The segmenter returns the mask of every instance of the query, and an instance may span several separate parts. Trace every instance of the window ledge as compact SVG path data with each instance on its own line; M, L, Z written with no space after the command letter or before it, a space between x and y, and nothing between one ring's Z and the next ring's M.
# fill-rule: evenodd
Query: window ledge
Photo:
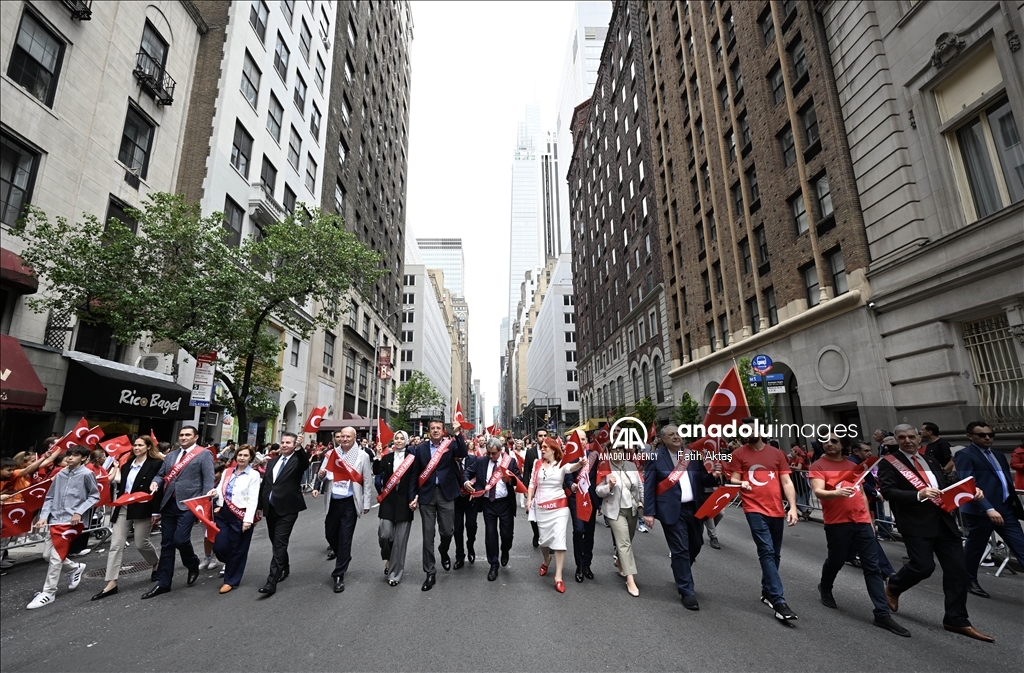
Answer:
M809 161L813 158L818 154L819 154L822 148L820 138L812 144L807 147L804 152L804 157L805 161Z
M55 119L59 120L62 118L51 108L30 93L27 89L10 78L6 73L1 73L0 79L9 84L24 95L31 102L38 106ZM54 100L54 105L56 105L59 91L55 93Z

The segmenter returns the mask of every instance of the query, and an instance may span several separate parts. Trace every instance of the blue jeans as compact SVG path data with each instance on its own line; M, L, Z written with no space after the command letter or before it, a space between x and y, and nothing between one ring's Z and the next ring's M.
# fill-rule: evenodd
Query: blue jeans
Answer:
M785 602L783 585L778 569L780 564L783 533L785 525L785 517L771 517L758 513L746 513L745 515L757 548L762 574L761 582L763 591L768 595L773 604Z

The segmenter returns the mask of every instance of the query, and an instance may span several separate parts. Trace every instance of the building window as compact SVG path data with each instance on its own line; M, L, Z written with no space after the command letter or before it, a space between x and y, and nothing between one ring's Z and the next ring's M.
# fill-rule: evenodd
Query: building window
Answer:
M294 214L296 202L296 196L293 190L286 184L284 190L284 195L282 204L286 212L290 215Z
M280 33L278 33L275 49L274 61L273 61L275 69L283 81L286 81L287 75L287 71L290 55L290 51L287 47Z
M240 88L246 99L253 108L257 108L259 90L261 77L261 73L255 62L248 51L246 49L244 60L243 69Z
M400 373L400 382L405 383L403 382L408 382L411 378L413 372L410 370L402 370Z
M718 350L717 334L716 333L714 321L713 320L706 323L706 334L711 351L714 352Z
M563 295L563 306L574 306L574 295Z
M310 30L304 19L301 20L300 40L299 49L304 59L308 64L310 57L310 52L312 35Z
M709 236L709 241L715 241L717 237L717 228L715 215L713 210L707 212L707 221Z
M658 403L664 403L665 398L662 373L661 360L659 356L654 356L652 365L654 376L655 398Z
M401 350L400 362L413 362L413 351L408 349Z
M734 80L734 94L737 98L740 97L744 89L743 76L740 68L740 64L737 59L732 65L730 69Z
M717 34L712 40L712 47L716 62L721 61L722 55L722 46L720 37Z
M720 101L723 108L728 109L729 98L728 91L728 83L724 80L718 85L717 89Z
M244 215L243 209L234 201L230 197L226 197L224 212L224 226L227 233L225 244L232 247L238 247L241 242L241 238Z
M573 370L566 370L566 382L574 382L578 381L578 375L577 370L571 369Z
M292 22L294 14L294 0L282 0L280 4L281 4L282 12L285 17L286 23L290 26Z
M564 324L574 324L574 313L564 313L563 318Z
M133 233L137 233L137 221L127 214L126 210L129 206L111 195L109 198L105 221L105 225L108 225L112 220L116 219L123 225L130 229Z
M261 42L265 41L266 30L269 13L269 9L266 3L262 0L253 0L250 7L249 22L255 31Z
M4 225L13 226L22 215L24 207L30 203L39 161L39 155L3 132L0 136L0 220Z
M409 305L410 304L415 304L415 293L403 293L403 304Z
M735 138L733 132L730 130L726 135L726 143L728 151L728 157L729 161L735 160L736 156L736 147Z
M815 108L812 102L800 113L801 118L805 133L806 143L808 147L812 146L819 141L819 131Z
M969 355L974 376L974 384L980 403L980 416L988 420L994 430L1005 430L1018 429L1024 421L1024 407L1021 403L1021 391L1024 386L1024 376L1013 340L1013 335L1005 312L961 324L964 344Z
M567 401L572 402L579 402L579 391L574 389L569 389L571 390L567 390Z
M743 273L751 273L753 269L750 246L748 239L743 239L740 243L740 248L742 260Z
M732 187L732 195L734 200L734 204L738 215L742 215L744 202L743 200L742 183L738 183Z
M955 162L962 172L958 171L958 183L962 185L965 180L970 189L960 189L966 208L968 222L985 217L1010 204L1024 199L1024 154L1017 125L1009 101L1005 99L981 113L947 136ZM993 145L996 151L994 156L989 153Z
M118 156L118 160L141 178L146 178L148 171L148 165L155 126L149 121L134 106L129 105L127 112Z
M724 291L724 285L722 271L720 262L715 262L712 266L714 276L715 286L716 291L720 293Z
M785 100L785 90L783 74L780 66L777 66L769 72L769 82L774 102L777 105Z
M287 155L289 163L298 171L300 159L301 145L301 138L294 126L292 126L289 140L288 153Z
M751 167L747 172L748 184L751 202L751 209L754 210L754 204L759 203L759 186L757 173L755 168Z
M347 100L343 99L341 102L341 115L344 123L347 127L350 124L351 110L350 106Z
M325 64L321 56L317 54L314 76L315 82L319 91L323 92L325 84L326 68Z
M315 141L319 142L319 134L321 123L321 114L315 103L311 103L310 131Z
M577 356L576 351L572 350L565 351L566 356L565 358L566 362L577 362Z
M328 370L333 368L335 352L336 336L329 332L325 332L323 359L323 367Z
M269 107L268 105L267 129L275 140L280 143L280 135L282 126L283 114L283 107L275 95L271 92Z
M721 343L723 348L728 346L730 342L730 334L728 330L728 324L725 314L719 316L718 322L721 335Z
M348 21L347 28L347 35L353 47L356 43L357 32L351 16L350 16Z
M290 360L290 365L293 367L298 367L299 363L300 347L300 340L294 337L291 339Z
M739 116L737 121L741 134L741 141L744 148L751 143L751 134L746 111Z
M797 236L808 231L808 218L802 192L799 193L789 201L792 215L796 230Z
M699 223L695 228L698 244L698 250L700 254L706 251L706 244L705 242L703 224Z
M795 163L796 157L795 142L792 127L787 125L786 129L778 136L780 148L783 154L784 166L788 167Z
M805 285L807 302L809 307L816 306L820 301L820 289L816 267L812 264L802 270Z
M252 150L253 140L244 127L241 122L236 120L231 156L231 163L247 180Z
M796 40L790 46L788 51L793 67L795 78L798 82L807 72L807 67L806 56L802 39L798 34Z
M261 173L261 184L272 196L275 192L276 186L277 170L265 155L262 160Z
M11 79L26 89L28 93L47 106L52 106L64 53L65 45L29 11L24 10L11 56L7 73Z
M402 311L402 323L413 323L415 320L415 311Z
M300 114L303 115L307 90L306 83L300 74L296 72L295 84L293 94L293 101Z
M347 147L343 140L339 139L338 148L338 157L339 165L343 165L345 161L347 154Z
M571 331L566 331L564 339L565 343L575 343L576 339L575 332Z
M711 291L710 278L708 273L706 270L701 273L702 282L704 291L704 300L706 303L711 301L712 296Z
M754 232L757 245L758 257L758 262L759 266L766 264L769 260L769 256L766 232L763 225L754 230Z
M822 219L827 218L833 214L833 208L829 183L827 174L817 179L815 183L816 195L817 195L819 211Z
M404 275L403 282L404 286L416 286L416 279L415 275ZM413 303L411 302L405 302L408 303Z
M773 20L770 8L768 8L760 17L758 21L760 26L765 46L769 45L775 41L775 32Z
M757 298L753 298L747 301L748 312L750 316L751 326L751 330L753 334L759 333L760 327L760 319Z
M413 343L414 339L414 332L411 330L404 330L401 337L403 343Z
M779 321L778 318L775 293L773 288L768 288L765 292L765 301L768 314L768 320L769 326L777 325Z
M313 157L312 154L308 154L307 157L305 185L310 192L315 194L315 189L318 166Z
M344 210L345 194L346 193L339 179L336 184L335 197L335 210L338 215L343 215Z
M835 296L845 293L849 291L847 276L841 250L838 249L828 255L828 261L831 275L833 292Z

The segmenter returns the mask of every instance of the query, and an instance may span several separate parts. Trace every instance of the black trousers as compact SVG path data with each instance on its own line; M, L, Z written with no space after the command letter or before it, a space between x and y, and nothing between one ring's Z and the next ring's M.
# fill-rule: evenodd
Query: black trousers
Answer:
M879 619L890 615L884 593L884 583L877 553L878 543L871 523L848 523L826 524L824 528L827 543L828 555L822 569L821 584L823 589L832 590L835 579L851 553L859 554L866 587L874 609L874 616Z
M596 505L589 521L584 521L576 517L576 508L571 508L573 533L573 549L576 566L591 566L593 559L594 539L596 524Z
M198 570L199 560L194 551L191 540L192 527L196 519L191 511L179 509L173 497L161 511L161 549L157 572L157 585L164 588L170 588L174 571L175 561L175 550L179 552L183 565L190 570Z
M268 535L272 544L273 556L267 583L275 587L279 577L282 573L290 568L288 552L288 546L291 533L298 516L298 512L282 515L277 513L271 504L264 512L268 530Z
M358 516L353 496L342 498L332 498L329 503L328 512L325 519L325 536L331 548L336 553L335 566L331 577L343 578L351 560L351 553L352 541Z
M937 557L943 573L942 583L945 600L945 614L942 623L957 627L970 625L966 604L968 595L967 586L967 574L964 553L960 536L945 527L939 535L932 537L920 537L904 534L904 543L909 559L889 582L889 588L892 593L899 595L931 576L935 569L935 561Z
M510 552L513 543L514 525L515 501L508 498L504 498L493 501L483 499L483 515L485 527L485 542L488 563L493 567L499 566L499 552ZM500 533L500 548L499 545L499 531Z
M456 560L465 560L465 541L471 547L475 541L478 529L477 510L476 502L467 496L460 496L454 500L454 535L456 551Z

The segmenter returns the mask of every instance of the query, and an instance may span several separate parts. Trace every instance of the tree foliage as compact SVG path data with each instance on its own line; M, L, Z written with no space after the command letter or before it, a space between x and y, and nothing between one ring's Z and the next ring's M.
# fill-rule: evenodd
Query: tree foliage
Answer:
M703 418L699 402L691 396L688 392L684 391L682 395L679 403L673 411L671 417L673 423L679 426L686 425L694 426L698 425L702 422Z
M657 407L650 397L644 397L637 401L632 415L643 423L645 427L649 427L657 416Z
M278 359L284 344L280 333L290 329L306 338L314 329L335 327L346 292L374 283L383 273L380 255L369 250L344 228L341 218L301 206L284 220L261 227L260 235L244 239L237 247L229 245L222 212L203 217L199 205L174 194L150 194L140 210L129 209L128 214L138 222L138 234L116 219L104 224L90 214L74 224L61 217L51 221L43 210L31 208L14 233L24 239L27 247L21 255L47 287L48 291L28 300L32 310L73 314L86 323L109 325L116 340L126 345L148 335L154 341L168 340L193 355L218 352L217 374L229 396L224 401L243 429L250 418L276 414L280 387Z
M411 374L409 380L399 385L396 389L396 396L398 408L398 413L394 420L396 428L407 429L410 419L424 409L434 408L443 406L445 402L440 393L421 371L413 370Z

